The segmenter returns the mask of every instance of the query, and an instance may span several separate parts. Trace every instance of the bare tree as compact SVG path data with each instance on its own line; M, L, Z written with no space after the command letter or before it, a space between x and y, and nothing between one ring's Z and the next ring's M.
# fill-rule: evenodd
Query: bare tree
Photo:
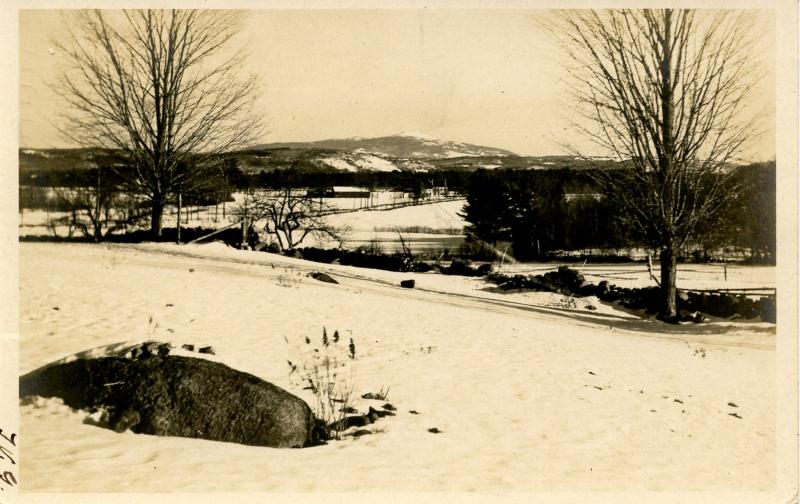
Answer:
M98 184L92 187L59 188L55 190L56 204L70 214L62 218L61 225L69 225L71 237L74 229L80 230L83 237L91 238L96 242L100 242L112 233L120 229L125 229L130 225L135 225L145 220L148 216L137 209L136 201L132 201L123 194L115 192L115 188L101 183L98 175Z
M248 222L263 222L265 232L274 237L281 251L295 249L307 236L326 237L342 243L345 230L332 225L324 217L333 212L333 208L319 199L315 199L306 189L287 187L275 190L259 191L248 193L242 203L234 210L234 214Z
M574 101L582 119L577 125L581 132L606 153L624 163L628 168L606 172L600 180L614 197L620 198L631 220L660 251L662 302L661 316L672 321L677 316L676 295L677 253L701 225L718 217L726 200L734 196L728 180L732 162L753 130L754 121L748 118L747 99L754 82L751 24L747 12L675 10L653 10L566 11L561 13L556 33L567 49L572 64L570 71Z
M163 210L170 193L191 186L210 171L194 169L218 159L219 155L249 144L261 131L261 119L253 113L258 87L254 77L241 80L243 57L240 51L229 51L228 46L238 27L238 15L229 11L181 10L135 10L131 11L77 11L69 24L69 38L56 44L67 56L69 62L56 86L70 106L62 130L67 138L83 146L108 148L124 154L127 166L120 172L128 189L147 198L152 205L151 230L156 237L161 235Z
M55 191L57 205L70 213L63 221L70 226L70 237L74 229L79 229L84 237L92 237L95 242L99 242L104 238L103 229L106 228L106 235L117 228L110 226L111 214L118 218L120 212L116 209L118 197L115 178L108 176L114 164L119 162L120 158L112 153L100 151L91 151L83 156L82 166L86 171L87 179L82 186L65 188L60 188Z
M79 229L84 237L92 237L96 243L103 239L103 228L108 226L108 221L104 217L104 213L108 212L111 198L111 194L106 192L99 192L94 188L78 187L80 188L61 188L56 191L56 197L59 205L67 210L71 214L64 220L70 227L70 237L73 229ZM88 226L84 219L84 217L88 218Z

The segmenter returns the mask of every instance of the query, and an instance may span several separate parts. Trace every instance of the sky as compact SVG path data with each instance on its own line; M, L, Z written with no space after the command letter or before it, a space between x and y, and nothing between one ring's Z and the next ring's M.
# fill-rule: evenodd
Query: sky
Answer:
M258 75L264 92L258 104L268 129L262 142L307 141L335 138L384 136L404 132L419 132L433 137L507 149L522 155L563 155L563 142L582 145L582 140L570 125L569 101L564 84L563 54L535 21L547 12L524 10L298 10L247 11L237 43L249 53L243 72ZM58 11L20 11L20 146L38 148L69 146L57 131L57 113L65 105L48 84L55 79L64 58L53 42L63 36L63 20ZM746 147L742 157L747 160L767 160L775 157L775 84L773 23L765 14L764 36L760 38L760 54L766 55L763 74L754 91L753 107L763 115L764 132Z

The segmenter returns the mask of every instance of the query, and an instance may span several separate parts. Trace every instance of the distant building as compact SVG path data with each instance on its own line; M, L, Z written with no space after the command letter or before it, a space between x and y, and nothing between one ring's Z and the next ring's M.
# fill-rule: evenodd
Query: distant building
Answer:
M330 187L309 189L307 192L308 197L321 198L370 198L372 192L368 189L359 187L343 186L334 186Z
M427 188L423 190L423 197L429 199L444 198L452 196L452 191L449 191L446 186L437 186L433 187Z

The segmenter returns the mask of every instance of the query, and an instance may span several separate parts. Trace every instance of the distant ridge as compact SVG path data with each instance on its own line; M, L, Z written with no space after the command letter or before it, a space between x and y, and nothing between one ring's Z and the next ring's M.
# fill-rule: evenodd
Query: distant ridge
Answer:
M406 159L443 159L465 157L492 156L516 156L511 151L490 147L446 140L440 140L421 133L399 133L394 135L371 138L356 137L339 139L331 139L309 142L280 142L255 145L251 150L287 148L294 149L322 149L372 154L383 157Z
M332 139L310 142L280 142L260 144L228 154L235 157L238 168L247 173L256 173L290 169L302 172L404 172L464 171L506 169L523 170L584 169L599 165L611 168L618 166L615 161L598 159L590 162L570 156L520 156L506 150L446 140L439 140L420 133L399 133L394 135L374 138L359 138ZM24 177L37 177L36 173L61 172L91 168L90 157L103 149L43 149L22 147L19 151L19 172Z

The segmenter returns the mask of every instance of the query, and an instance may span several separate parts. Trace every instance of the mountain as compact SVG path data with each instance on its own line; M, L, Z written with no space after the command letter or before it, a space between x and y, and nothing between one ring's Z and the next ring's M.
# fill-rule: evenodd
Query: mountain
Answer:
M592 167L588 162L569 156L519 156L507 150L432 138L423 134L404 133L385 137L333 139L310 142L290 142L262 144L232 153L238 168L249 174L291 169L306 173L367 172L432 172L441 170L470 172L480 169L546 170L551 169L583 169ZM45 173L62 173L68 178L70 172L84 170L91 165L88 161L98 149L38 149L22 148L19 152L20 182L30 183ZM599 162L612 167L614 162Z
M252 147L251 150L277 149L281 148L298 149L325 149L350 152L360 154L371 154L386 158L409 159L444 159L464 157L493 156L514 156L515 154L507 150L446 140L441 140L417 133L401 133L396 135L372 138L363 138L357 137L341 139L332 139L310 142L289 142L262 144Z

